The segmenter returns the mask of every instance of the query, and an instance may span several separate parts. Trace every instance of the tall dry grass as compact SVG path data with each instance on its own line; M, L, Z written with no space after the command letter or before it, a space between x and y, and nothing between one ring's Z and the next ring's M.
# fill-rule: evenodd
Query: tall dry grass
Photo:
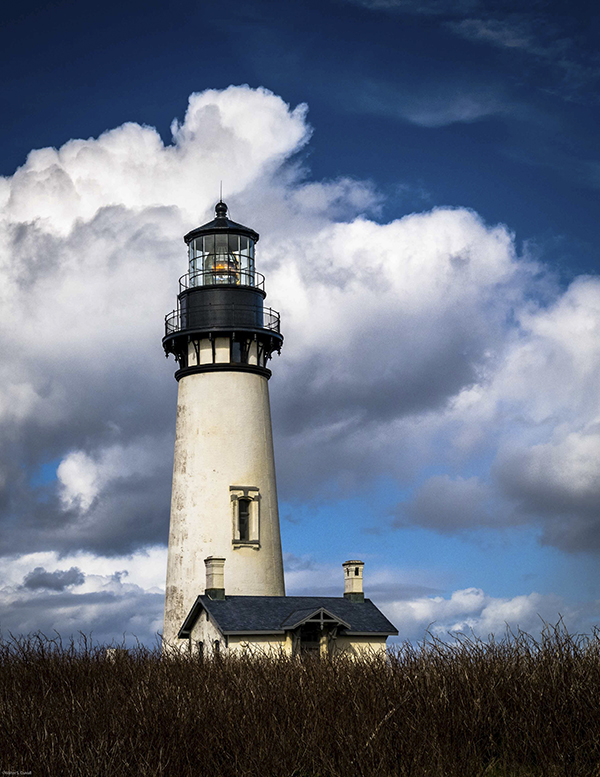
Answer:
M462 638L451 644L431 638L417 648L405 643L387 660L300 660L283 657L223 657L203 662L185 657L162 658L159 651L143 648L117 651L108 659L105 650L85 639L65 645L42 636L0 641L0 772L22 771L55 777L92 777L104 775L227 777L383 777L560 776L568 777L600 775L600 635L570 636L561 626L546 630L539 641L523 633L488 642Z

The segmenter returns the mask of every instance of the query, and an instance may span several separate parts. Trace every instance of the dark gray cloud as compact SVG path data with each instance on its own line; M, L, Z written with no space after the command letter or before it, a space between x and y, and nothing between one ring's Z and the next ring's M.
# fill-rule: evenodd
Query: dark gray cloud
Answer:
M318 359L303 368L299 365L288 372L283 381L276 377L272 380L271 392L279 484L284 498L332 495L339 492L352 493L386 473L405 483L413 478L419 461L428 456L429 434L418 432L419 418L426 418L429 413L443 415L450 398L476 382L479 369L485 362L484 343L466 333L463 341L446 332L441 337L447 346L410 350L410 343L380 342L371 353L373 369L363 364L358 354L350 354L345 365L323 363L320 374Z
M598 552L600 548L600 474L595 451L600 445L599 437L587 435L583 437L582 451L577 449L581 440L570 438L557 445L544 443L510 452L501 452L492 466L490 482L484 482L475 476L466 478L447 475L432 476L414 490L410 498L401 502L396 506L392 523L397 528L416 525L444 533L453 533L482 527L499 528L527 523L537 524L541 529L541 542L568 552Z
M56 632L64 639L84 633L100 644L124 641L130 645L135 643L135 638L148 645L155 642L161 627L164 602L164 594L147 592L130 585L129 590L121 591L117 590L76 593L65 591L53 593L37 592L37 595L16 597L9 602L3 602L0 624L0 631L4 634L31 634L40 631L50 637Z
M1 532L0 555L26 552L55 550L61 553L69 553L78 549L90 550L102 555L120 555L148 545L166 543L170 508L170 486L172 470L172 447L162 439L154 440L150 438L149 443L155 442L156 467L146 474L135 474L110 482L94 500L88 510L82 511L76 506L67 509L59 497L59 484L55 481L32 488L23 473L4 489L4 524L7 530ZM11 520L14 514L21 516L18 521Z
M475 382L491 333L489 329L474 331L461 316L448 316L442 328L436 331L435 326L419 328L414 320L390 320L383 309L380 321L368 321L362 336L336 353L318 354L300 364L293 364L286 375L284 390L294 385L295 390L292 396L282 397L280 389L273 402L278 412L277 425L280 435L289 436L305 428L350 421L350 428L345 427L345 434L353 429L438 409L462 388Z
M46 589L58 591L62 591L69 586L74 586L82 584L85 580L85 576L78 567L72 567L67 570L57 570L53 572L48 572L42 567L37 567L26 575L23 581L23 588L34 590L37 589Z
M574 463L580 465L580 472L573 465L577 450L567 443L555 447L547 444L501 456L494 469L495 476L514 514L539 522L542 528L542 542L570 552L598 552L600 548L600 471L595 452L598 448L598 439L594 438L593 450L586 449Z

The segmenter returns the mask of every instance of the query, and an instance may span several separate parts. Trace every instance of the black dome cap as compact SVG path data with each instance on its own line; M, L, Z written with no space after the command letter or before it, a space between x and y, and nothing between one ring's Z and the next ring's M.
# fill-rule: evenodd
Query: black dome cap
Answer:
M227 215L228 211L227 204L220 200L215 207L215 219L187 233L184 237L184 241L189 244L191 240L206 234L223 233L233 233L247 236L255 242L259 240L259 234L250 228L230 220Z

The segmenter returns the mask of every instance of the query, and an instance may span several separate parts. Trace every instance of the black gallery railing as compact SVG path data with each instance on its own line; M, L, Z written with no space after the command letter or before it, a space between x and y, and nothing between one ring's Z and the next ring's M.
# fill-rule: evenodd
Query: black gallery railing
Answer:
M280 316L278 312L270 308L259 309L254 306L231 303L230 304L212 305L200 309L182 310L174 310L165 317L165 328L166 336L190 329L218 329L222 328L231 329L266 329L276 333L280 333Z
M217 267L207 270L199 270L192 273L188 272L179 279L180 292L188 289L207 286L224 285L246 286L258 289L264 291L265 280L264 275L254 270L237 269L234 265L222 267Z

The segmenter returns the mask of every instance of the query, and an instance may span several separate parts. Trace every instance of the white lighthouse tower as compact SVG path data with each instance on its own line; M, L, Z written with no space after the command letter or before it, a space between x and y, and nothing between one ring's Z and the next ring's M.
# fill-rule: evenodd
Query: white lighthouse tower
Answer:
M228 594L248 596L285 596L268 385L271 372L266 366L273 352L281 348L283 338L279 330L279 313L264 307L264 277L254 269L255 245L260 237L254 230L229 220L226 203L217 203L215 219L184 236L189 250L189 272L180 279L177 310L166 317L165 353L174 354L179 367L174 376L179 382L163 637L167 644L176 644L178 631L198 594L206 589L205 559L210 558L211 579L217 580L223 568ZM224 587L222 579L215 584L215 596Z

